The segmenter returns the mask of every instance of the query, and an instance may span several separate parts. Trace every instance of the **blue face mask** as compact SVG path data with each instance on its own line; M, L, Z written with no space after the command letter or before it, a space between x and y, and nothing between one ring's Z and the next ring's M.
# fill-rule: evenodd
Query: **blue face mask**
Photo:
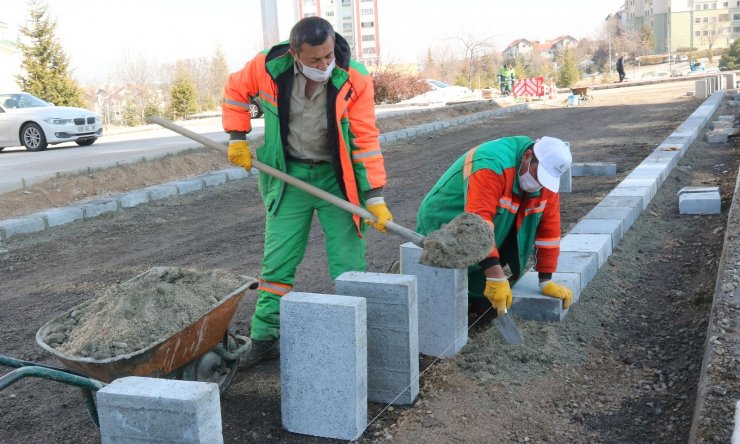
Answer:
M533 193L539 191L542 187L536 179L532 175L529 170L531 165L531 158L530 159L526 171L523 175L519 175L519 185L522 190L528 193Z

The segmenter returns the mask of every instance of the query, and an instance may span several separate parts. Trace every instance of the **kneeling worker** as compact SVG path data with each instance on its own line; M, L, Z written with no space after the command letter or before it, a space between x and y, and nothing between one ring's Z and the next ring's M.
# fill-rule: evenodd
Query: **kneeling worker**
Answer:
M559 193L560 176L570 168L572 158L568 144L554 137L543 137L535 142L527 136L513 136L486 142L470 150L456 161L437 182L423 200L417 215L416 231L423 235L433 232L463 212L475 213L490 223L495 235L495 246L486 259L468 268L469 286L469 307L476 308L482 313L493 305L501 316L512 304L511 287L523 274L533 246L536 250L535 269L538 273L540 291L546 296L562 299L564 308L568 308L572 300L572 290L551 280L557 266L561 227ZM512 275L507 278L503 268L508 264Z

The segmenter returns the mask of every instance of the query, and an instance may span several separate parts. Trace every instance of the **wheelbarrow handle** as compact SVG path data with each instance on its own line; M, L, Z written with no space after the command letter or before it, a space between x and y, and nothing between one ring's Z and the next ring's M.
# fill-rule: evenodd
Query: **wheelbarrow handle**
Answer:
M368 211L334 195L298 179L253 158L252 166L262 172L283 181L326 201L346 211L365 219L377 221L376 217ZM207 147L224 152L229 152L227 147L213 140L171 122L158 116L148 116L148 120L198 142ZM386 229L423 248L424 236L391 221L387 221Z

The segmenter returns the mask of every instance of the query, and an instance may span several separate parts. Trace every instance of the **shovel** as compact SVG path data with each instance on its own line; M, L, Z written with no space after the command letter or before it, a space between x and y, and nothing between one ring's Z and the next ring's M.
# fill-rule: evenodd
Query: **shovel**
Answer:
M257 160L253 155L252 166L261 172L281 180L362 218L376 221L377 219L373 214L366 210L334 195L311 185ZM229 152L227 147L206 137L171 122L158 116L148 116L148 120L209 147L224 152ZM391 221L387 221L385 226L387 230L396 234L418 246L423 248L424 236Z
M496 317L492 322L508 344L514 345L522 343L523 340L513 317L509 311L505 309L504 314Z
M426 237L391 221L386 222L385 226L387 230L424 249L420 260L421 264L443 268L463 268L483 260L491 250L494 244L493 232L481 217L467 213L462 213L440 229ZM262 172L283 181L364 219L377 221L376 217L367 210L263 163L252 157L252 166ZM157 116L148 116L150 121L216 150L227 152L229 148L210 139Z

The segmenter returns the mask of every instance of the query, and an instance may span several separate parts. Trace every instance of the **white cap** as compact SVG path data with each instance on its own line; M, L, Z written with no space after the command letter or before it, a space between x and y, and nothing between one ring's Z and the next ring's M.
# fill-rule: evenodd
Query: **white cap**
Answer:
M564 173L571 167L572 159L569 144L559 139L545 136L535 142L533 151L538 161L537 179L544 187L553 192L558 192L560 183L560 176Z

